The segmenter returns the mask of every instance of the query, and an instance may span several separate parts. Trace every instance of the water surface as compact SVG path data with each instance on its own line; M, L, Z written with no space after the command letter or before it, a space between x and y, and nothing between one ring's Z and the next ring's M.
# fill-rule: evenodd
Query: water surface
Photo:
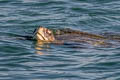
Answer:
M99 33L108 32L119 33L120 31L120 1L118 0L0 0L0 79L3 80L120 80L120 46L115 47L111 48L99 48L83 45L55 45L53 44L39 45L39 47L35 41L23 40L16 39L17 35L32 35L32 33L37 26L41 25L51 29L56 28L54 29L65 28L69 28L73 29L92 33L96 34Z

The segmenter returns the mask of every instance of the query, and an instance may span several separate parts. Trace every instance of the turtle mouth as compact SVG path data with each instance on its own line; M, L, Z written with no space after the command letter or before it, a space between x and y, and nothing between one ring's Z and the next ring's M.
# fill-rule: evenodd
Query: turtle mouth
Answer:
M38 38L38 39L42 41L48 41L49 40L47 35L49 34L45 32L48 30L45 28L41 28L41 30L40 28L38 32L38 29L36 33Z
M44 35L43 35L40 33L38 31L40 27L39 27L35 29L33 33L33 38L34 40L37 34L41 37L42 37L43 40L45 40L45 39ZM44 32L43 30L43 34L45 34ZM40 38L40 40L41 40L41 39Z
M38 31L39 27L35 29L33 33L33 37L32 37L34 40Z

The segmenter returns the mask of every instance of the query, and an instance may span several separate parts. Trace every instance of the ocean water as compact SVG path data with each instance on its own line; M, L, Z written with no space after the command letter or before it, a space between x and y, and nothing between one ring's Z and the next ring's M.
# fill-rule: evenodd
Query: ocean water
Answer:
M39 45L36 41L26 40L21 40L16 37L19 35L31 35L35 28L36 28L41 25L52 29L69 28L86 32L94 33L95 34L107 32L112 33L116 33L116 34L120 33L120 1L118 0L0 0L0 80L120 80L120 46L108 48L102 48L94 47L83 45L71 45L59 45L51 44Z

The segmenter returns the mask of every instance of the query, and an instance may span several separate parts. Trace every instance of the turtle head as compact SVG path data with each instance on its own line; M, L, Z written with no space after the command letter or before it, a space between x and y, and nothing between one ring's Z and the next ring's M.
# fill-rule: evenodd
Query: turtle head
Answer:
M39 42L40 41L50 42L55 40L54 36L52 31L44 27L42 27L40 26L39 28L34 31L35 36L34 34L35 37L36 35L36 38Z

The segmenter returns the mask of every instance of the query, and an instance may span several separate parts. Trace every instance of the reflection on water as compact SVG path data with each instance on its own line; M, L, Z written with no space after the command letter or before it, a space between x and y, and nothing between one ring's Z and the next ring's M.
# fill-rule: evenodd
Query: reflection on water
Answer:
M45 48L49 48L49 44L48 44L45 42L43 42L37 41L35 46L36 52L36 53L41 55L45 55L44 51L43 53L42 50L44 50Z
M38 46L38 43L35 47L36 51L36 53L41 55L46 54L42 52L43 48L42 49L43 45L44 44L39 44Z

